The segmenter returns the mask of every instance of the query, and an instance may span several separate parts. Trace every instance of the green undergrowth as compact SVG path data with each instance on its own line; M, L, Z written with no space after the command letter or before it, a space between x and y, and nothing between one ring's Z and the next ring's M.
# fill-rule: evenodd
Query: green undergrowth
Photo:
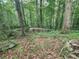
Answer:
M17 44L14 40L5 40L7 41L0 42L0 52L4 52L15 47Z
M50 32L39 32L33 33L32 37L40 37L38 36L43 37L41 36L46 37L62 37L70 39L79 39L79 31L72 31L68 33L64 34L60 34L62 33L59 31L52 31Z

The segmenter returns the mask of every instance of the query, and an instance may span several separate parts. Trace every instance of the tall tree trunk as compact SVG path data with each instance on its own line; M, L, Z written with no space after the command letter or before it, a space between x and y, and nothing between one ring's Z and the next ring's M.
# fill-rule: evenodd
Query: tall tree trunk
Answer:
M62 28L63 22L64 14L63 14L65 10L65 1L63 1L62 8L60 9L62 9L60 13L61 13L60 18L59 30L63 29Z
M58 1L58 8L56 18L56 23L55 21L56 26L55 24L55 30L56 30L60 29L58 27L60 24L59 25L60 21L60 11L61 13L60 5L60 1Z
M24 21L24 26L26 26L26 24L25 13L24 14L25 11L23 5L24 7L23 2L23 0L21 0L21 1L22 13Z
M55 9L54 14L54 21L53 19L54 24L53 25L55 30L56 28L56 23L57 13L59 5L59 1L57 0L55 0L55 7L54 11Z
M37 21L38 27L42 27L43 25L42 26L43 20L42 15L43 17L42 12L43 12L42 9L42 2L44 1L40 0L36 0L36 11Z
M49 28L51 29L54 28L53 22L54 18L54 10L55 4L55 0L50 0L49 3L50 1L49 7L51 8L49 8L51 12L50 14L50 18L49 22L50 24Z
M40 6L39 0L36 0L36 15L37 23L37 27L40 27L40 14L39 10Z
M32 12L33 11L29 10L29 14L30 20L30 27L34 26L33 25L32 16Z
M69 31L71 26L71 18L72 6L72 0L66 0L65 3L65 7L64 20L62 29L63 33L65 33Z
M22 35L23 37L25 35L24 22L24 17L22 16L24 16L22 11L22 7L20 1L21 0L14 0L15 2L15 4L18 16L21 29Z
M42 12L42 0L40 0L40 27L43 27L43 20L42 15L43 17Z

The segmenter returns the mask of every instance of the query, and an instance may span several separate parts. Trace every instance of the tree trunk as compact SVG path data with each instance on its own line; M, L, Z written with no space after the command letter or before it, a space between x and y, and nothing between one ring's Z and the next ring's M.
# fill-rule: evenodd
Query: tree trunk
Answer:
M65 3L65 7L64 20L62 29L63 33L69 32L71 25L71 18L72 6L72 0L66 0Z
M32 12L33 11L29 10L29 14L30 20L30 27L34 26L33 25L32 16Z
M55 9L54 11L55 5L55 0L50 0L49 3L50 1L49 8L51 12L50 15L49 25L50 23L49 27L50 29L54 28L53 22L54 18L54 13Z
M40 6L39 0L36 0L36 15L37 23L37 27L40 27L40 22L39 24L40 20L40 14L39 10Z
M40 27L43 27L43 22L42 15L43 17L42 12L42 0L40 0Z
M25 13L24 14L25 11L23 5L24 7L23 2L23 0L21 0L21 3L22 13L24 21L24 26L28 25L26 24Z
M56 23L55 21L56 26L55 24L55 30L56 30L60 29L58 27L60 24L59 25L60 21L60 11L61 13L60 4L61 6L60 1L58 1L58 8L56 18Z
M55 6L54 11L55 9L54 14L54 21L53 19L54 24L53 25L55 30L56 28L57 23L56 25L56 23L57 13L59 5L58 0L55 0Z
M42 27L43 25L42 26L43 20L42 15L43 17L42 11L43 13L42 8L42 2L44 1L40 0L36 0L36 10L37 22L38 27Z
M20 1L21 0L14 0L15 2L15 4L18 16L21 29L22 35L23 37L25 35L24 22L24 17L22 16L24 16L22 11L22 7Z

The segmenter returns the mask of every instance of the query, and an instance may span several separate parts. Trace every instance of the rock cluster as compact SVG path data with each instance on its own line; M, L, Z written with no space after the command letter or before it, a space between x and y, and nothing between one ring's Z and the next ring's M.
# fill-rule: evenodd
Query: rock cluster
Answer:
M69 41L70 48L72 49L72 50L69 55L69 59L79 59L79 40L73 40Z

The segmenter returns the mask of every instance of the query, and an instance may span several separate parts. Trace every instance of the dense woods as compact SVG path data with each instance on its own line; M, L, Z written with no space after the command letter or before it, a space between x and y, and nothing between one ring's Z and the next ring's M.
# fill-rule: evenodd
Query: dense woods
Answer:
M24 35L25 29L26 28L36 27L45 28L49 28L53 30L59 30L66 31L71 29L72 30L78 30L78 6L79 4L77 0L71 0L73 1L69 0L43 0L45 1L41 0L31 0L33 1L27 0L13 0L15 1L11 0L13 1L9 0L10 1L5 0L1 0L0 3L0 16L1 14L0 21L1 19L0 23L1 21L0 25L1 23L0 27L1 26L0 28L5 26L6 27L8 28L6 29L10 29L10 30L14 28L20 27L23 35Z
M71 37L75 36L77 39L77 35L79 35L78 32L79 34L78 30L79 32L79 0L0 0L0 41L2 42L8 40L16 39L18 37L29 38L27 37L31 36L30 39L32 36L32 34L36 36L37 34L40 36L43 36L42 34L45 34L46 35L50 37L51 35L51 37L54 36L54 40L56 38L60 39L60 34L62 34L64 38L67 37L67 39L71 39ZM72 34L70 35L71 32L74 32L78 34L76 35L77 34ZM38 38L43 39L46 37L42 38L44 37L40 38L40 37ZM39 34L37 33L41 33L41 34L41 35ZM14 41L10 41L8 42L12 42ZM57 36L58 34L58 38ZM41 39L40 41L42 41ZM1 46L0 48L1 50ZM28 57L27 59L29 59ZM43 57L42 59L44 59Z

